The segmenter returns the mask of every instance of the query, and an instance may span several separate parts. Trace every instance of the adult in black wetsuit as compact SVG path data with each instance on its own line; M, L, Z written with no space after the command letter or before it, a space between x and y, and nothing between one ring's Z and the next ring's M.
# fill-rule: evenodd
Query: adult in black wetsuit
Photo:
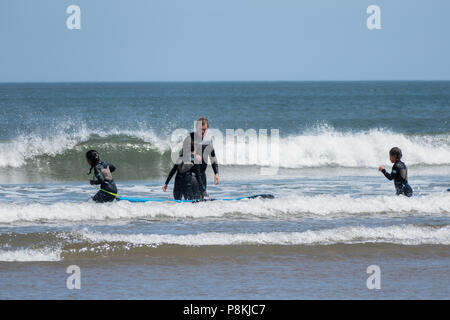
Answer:
M206 171L208 163L208 158L210 159L212 168L215 174L214 179L215 184L218 184L220 182L218 166L218 163L213 146L211 142L207 142L203 140L207 131L209 128L209 123L207 119L202 117L196 121L195 126L196 129L195 132L191 132L189 136L184 140L183 145L183 149L181 155L184 161L188 160L182 155L185 154L189 155L193 152L195 156L194 163L200 165L200 175L202 182L206 190L207 182L206 175Z
M163 187L163 191L167 191L167 186L175 172L177 172L174 188L174 198L179 200L183 196L190 199L192 193L192 199L199 199L206 195L206 189L207 181L206 177L207 159L210 158L215 175L214 180L217 185L220 181L218 171L218 165L214 149L211 143L206 143L203 139L209 127L208 119L202 117L195 122L195 132L193 132L183 141L183 149L180 153L180 157L177 162L173 167ZM180 162L184 165L188 164L193 165L192 169L186 171L186 174L180 173L179 166Z
M200 174L200 165L192 163L194 160L192 155L191 161L185 164L181 156L177 161L172 168L167 178L163 187L163 191L166 192L167 191L167 187L174 174L176 173L175 181L174 185L173 194L175 200L181 200L183 196L185 200L203 199L206 194L206 191L202 180Z
M94 180L90 180L91 185L100 185L100 189L97 193L93 198L94 201L99 203L108 202L113 202L116 198L117 192L117 188L111 173L115 171L115 166L107 163L100 160L98 152L94 150L91 150L86 153L86 157L89 164L91 168L88 175L94 170Z
M379 169L385 176L388 180L394 180L394 184L396 189L396 194L398 195L402 194L410 198L413 194L413 191L411 187L408 182L407 168L405 164L401 161L402 155L400 148L394 146L389 153L391 162L394 163L391 173L388 173L383 166L380 166Z

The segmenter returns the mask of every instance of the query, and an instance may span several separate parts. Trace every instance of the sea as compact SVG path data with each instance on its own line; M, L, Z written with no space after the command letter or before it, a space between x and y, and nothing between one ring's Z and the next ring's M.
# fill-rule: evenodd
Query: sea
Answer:
M0 84L0 299L385 299L450 299L450 85L449 81L299 82L271 82L7 83ZM162 186L179 152L182 139L193 129L195 120L203 116L208 118L210 127L205 138L214 146L219 166L220 184L215 184L211 165L207 172L209 201L194 203L172 202L173 179L165 193ZM114 176L120 196L168 200L134 203L123 200L102 204L91 201L99 186L90 186L85 152L96 149L103 160L116 166ZM414 194L411 198L396 196L393 182L386 179L377 169L383 164L390 173L389 149L400 147ZM273 194L275 199L231 199L259 194Z

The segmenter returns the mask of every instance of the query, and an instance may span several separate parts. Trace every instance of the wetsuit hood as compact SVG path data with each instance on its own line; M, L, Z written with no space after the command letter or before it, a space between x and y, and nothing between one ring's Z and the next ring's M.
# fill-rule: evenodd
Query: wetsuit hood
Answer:
M91 163L91 167L89 173L88 171L88 175L91 174L92 170L95 166L96 165L100 162L99 153L95 150L90 150L86 153L86 157Z

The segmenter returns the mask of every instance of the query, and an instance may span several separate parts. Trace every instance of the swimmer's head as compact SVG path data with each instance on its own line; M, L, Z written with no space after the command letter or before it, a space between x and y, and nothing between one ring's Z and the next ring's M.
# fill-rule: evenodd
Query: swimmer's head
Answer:
M94 166L100 161L99 154L96 150L90 150L86 153L86 157L87 161L92 168Z
M204 137L206 133L209 128L209 123L207 118L205 117L200 117L195 123L196 130L195 130L197 134L200 134L201 131L201 136Z
M397 147L393 147L389 152L390 160L393 164L394 163L402 158L402 153L401 149Z

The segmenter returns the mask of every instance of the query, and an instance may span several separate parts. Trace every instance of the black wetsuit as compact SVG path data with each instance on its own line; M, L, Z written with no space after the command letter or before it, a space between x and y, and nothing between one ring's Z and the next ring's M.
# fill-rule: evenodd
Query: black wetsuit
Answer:
M402 194L410 198L413 195L413 191L410 185L408 184L407 169L406 165L402 161L398 160L394 164L391 171L393 172L389 173L383 168L382 172L388 180L394 180L394 184L396 189L396 194L398 195Z
M193 153L202 157L202 162L199 164L200 170L199 174L205 188L206 190L207 182L206 175L206 171L208 163L207 164L208 156L211 160L211 165L213 169L215 175L219 173L218 163L212 143L205 143L199 135L196 140L194 132L191 132L189 137L186 138L183 144L183 149L180 156L183 156L183 150L189 150L189 142L190 144L190 151Z
M174 184L173 195L175 200L181 200L183 196L185 200L192 200L199 199L203 198L205 192L205 188L203 182L200 177L200 165L192 163L192 167L186 171L186 169L183 170L181 159L172 167L166 180L165 184L168 185L174 174L177 173Z
M94 171L94 184L96 185L100 184L100 188L104 190L112 193L117 195L117 188L115 183L112 177L111 173L115 171L116 167L114 165L101 161L93 167ZM93 197L93 201L101 203L106 202L111 202L115 200L116 196L101 190Z

